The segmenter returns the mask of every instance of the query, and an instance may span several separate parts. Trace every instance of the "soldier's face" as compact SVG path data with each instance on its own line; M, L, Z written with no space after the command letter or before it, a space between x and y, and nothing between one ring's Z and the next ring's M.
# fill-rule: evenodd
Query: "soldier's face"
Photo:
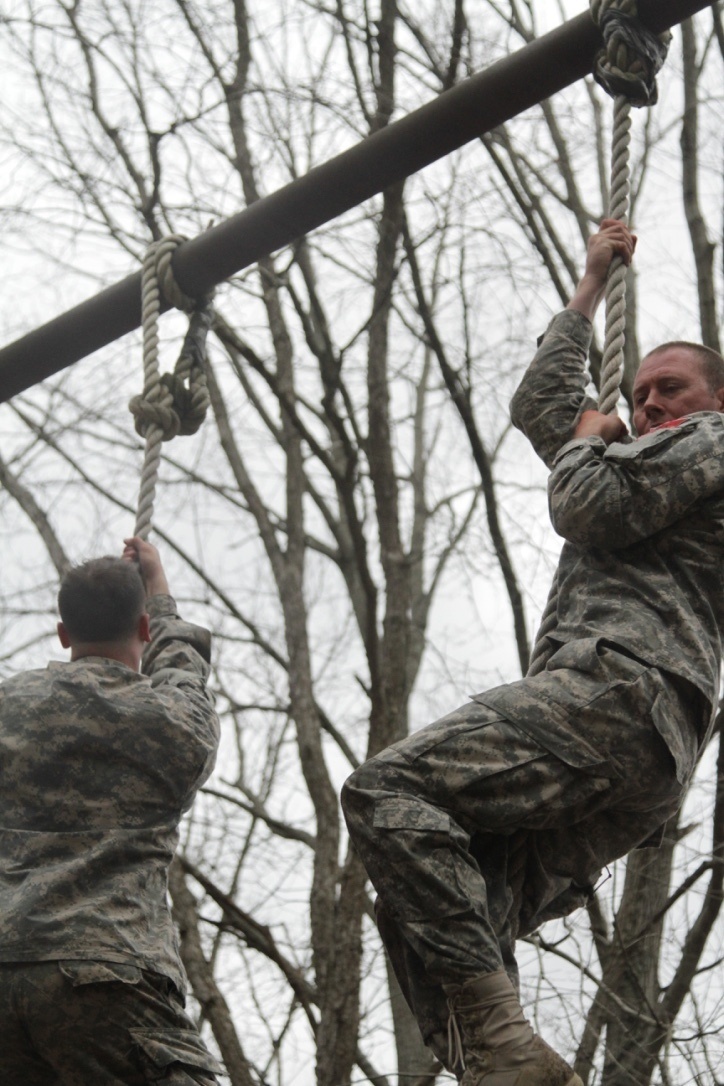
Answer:
M665 423L695 412L707 410L724 411L724 389L712 391L699 358L686 349L671 348L667 351L645 358L634 381L633 396L633 420L637 433L641 436L655 429Z

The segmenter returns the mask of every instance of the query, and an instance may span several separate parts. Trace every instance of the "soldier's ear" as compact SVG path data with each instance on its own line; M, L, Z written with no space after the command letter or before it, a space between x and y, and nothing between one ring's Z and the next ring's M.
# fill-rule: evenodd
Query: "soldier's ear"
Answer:
M57 633L61 644L64 649L68 649L72 646L67 631L62 621L57 622Z
M718 409L720 412L724 412L724 387L721 388L716 391L716 396L718 403Z
M147 643L151 641L150 626L150 618L147 612L143 612L139 619L138 628L138 635L140 640Z

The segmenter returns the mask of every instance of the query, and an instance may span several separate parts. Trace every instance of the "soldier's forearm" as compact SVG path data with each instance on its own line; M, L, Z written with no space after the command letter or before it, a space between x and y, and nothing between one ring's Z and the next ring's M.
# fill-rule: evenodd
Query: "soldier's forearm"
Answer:
M605 292L605 282L601 282L599 276L584 275L574 293L566 308L580 313L589 320L593 320Z

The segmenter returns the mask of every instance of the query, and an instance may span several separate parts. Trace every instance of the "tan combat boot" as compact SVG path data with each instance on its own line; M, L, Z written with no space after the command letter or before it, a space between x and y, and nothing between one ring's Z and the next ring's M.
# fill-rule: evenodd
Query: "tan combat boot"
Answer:
M567 1063L559 1056L536 1034L525 1018L514 988L507 974L502 970L476 978L458 987L445 985L450 1009L450 1047L449 1062L462 1068L461 1086L582 1086L581 1080Z

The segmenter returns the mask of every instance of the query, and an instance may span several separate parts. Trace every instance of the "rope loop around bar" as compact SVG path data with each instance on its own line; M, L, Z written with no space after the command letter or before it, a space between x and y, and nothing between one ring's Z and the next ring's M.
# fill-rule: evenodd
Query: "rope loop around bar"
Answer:
M590 0L591 15L603 34L604 46L596 57L593 76L611 96L623 95L632 106L641 107L654 105L658 98L656 76L665 62L672 35L669 31L658 35L649 30L638 18L636 0Z
M163 442L181 434L194 434L203 422L209 403L205 373L206 337L213 320L212 293L195 300L180 290L173 273L172 260L175 249L187 239L180 235L170 235L148 246L144 259L142 277L142 322L144 385L142 394L133 397L129 403L137 432L146 439L134 535L146 539L150 531ZM159 374L159 334L158 327L162 296L172 305L190 314L189 327L173 373Z

